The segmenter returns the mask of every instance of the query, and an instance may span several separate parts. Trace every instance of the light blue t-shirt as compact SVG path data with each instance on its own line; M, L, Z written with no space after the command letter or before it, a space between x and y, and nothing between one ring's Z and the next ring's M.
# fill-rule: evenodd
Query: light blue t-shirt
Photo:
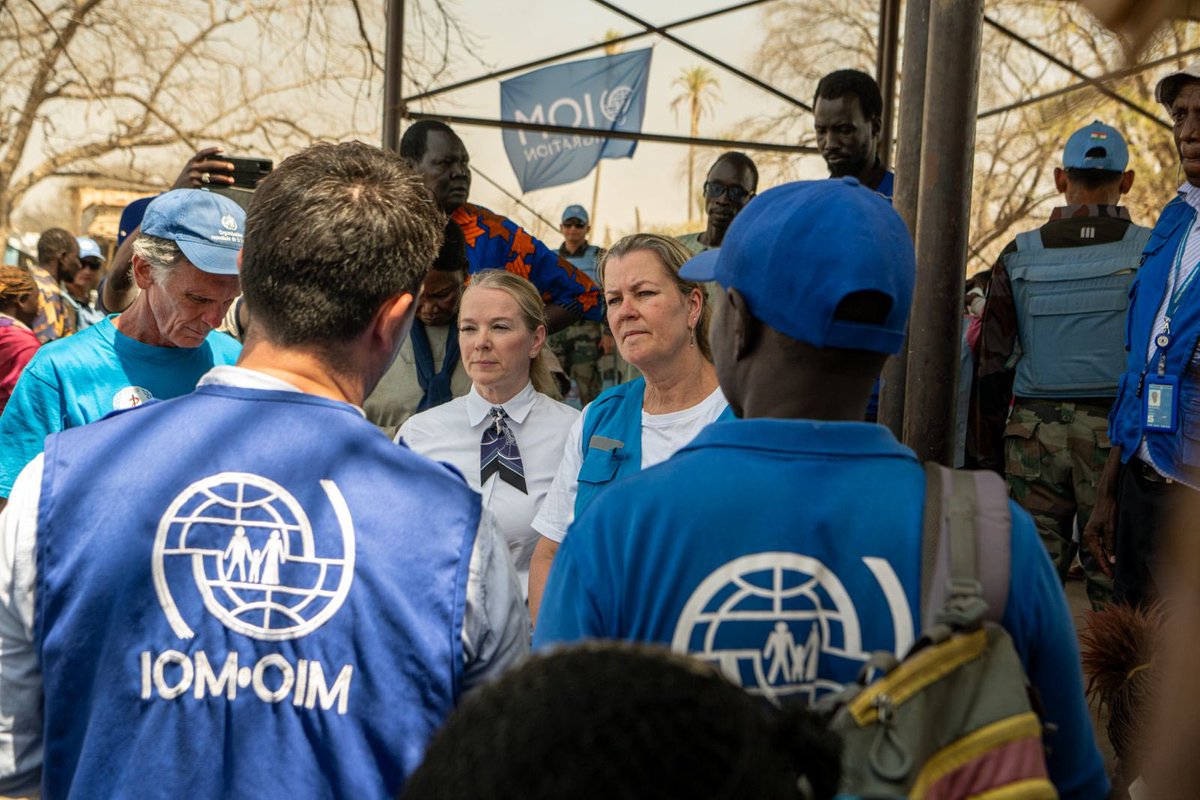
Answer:
M190 393L204 374L214 366L235 363L242 345L226 334L213 331L199 348L158 347L139 342L119 332L113 323L114 315L70 337L54 341L40 348L26 368L0 419L0 496L7 497L20 470L42 451L46 435L98 420L112 411L136 406L152 398L167 399Z
M533 640L536 648L594 638L662 643L712 663L753 694L773 700L812 703L852 682L874 650L905 654L920 631L921 538L925 477L916 456L881 425L770 419L712 423L671 459L615 483L577 519L554 559ZM1003 620L1054 729L1046 734L1051 777L1063 800L1087 800L1107 795L1108 784L1085 703L1077 642L1063 591L1028 514L1012 503L1011 583Z

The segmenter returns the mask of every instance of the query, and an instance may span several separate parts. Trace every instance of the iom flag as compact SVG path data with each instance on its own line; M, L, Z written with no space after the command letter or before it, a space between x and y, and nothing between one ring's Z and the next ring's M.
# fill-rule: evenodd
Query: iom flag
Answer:
M501 82L501 118L505 120L618 131L640 132L644 114L651 55L650 48L637 51L548 67ZM548 133L520 130L504 130L503 138L506 150L523 192L574 182L588 175L602 158L624 158L633 156L637 142L632 140L613 140L593 135Z

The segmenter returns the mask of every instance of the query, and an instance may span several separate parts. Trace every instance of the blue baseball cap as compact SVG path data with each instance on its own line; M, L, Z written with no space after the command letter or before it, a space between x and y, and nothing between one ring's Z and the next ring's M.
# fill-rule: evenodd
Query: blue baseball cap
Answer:
M725 288L736 288L743 295L753 316L785 335L815 347L861 350L895 354L903 344L915 280L915 256L911 236L899 215L886 200L851 176L838 179L796 182L775 187L755 197L733 220L719 249L706 251L691 258L680 271L680 276L693 281L715 281ZM838 320L834 313L846 296L863 291L880 292L892 300L891 309L882 325Z
M238 254L242 247L245 213L237 203L219 194L195 189L175 189L154 198L147 207L141 223L142 234L173 240L190 262L200 270L217 275L238 275Z
M135 200L128 204L122 212L118 229L117 244L118 248L141 224L147 206L155 197L147 197Z
M1129 154L1126 141L1119 131L1097 120L1078 130L1069 137L1063 152L1063 167L1069 169L1089 169L1124 172L1129 163Z
M589 224L589 215L582 205L574 204L568 206L563 212L560 222L565 222L570 219L577 219L581 221L585 224Z
M79 257L81 259L91 257L103 259L103 254L98 244L92 238L80 236L76 238L80 250Z

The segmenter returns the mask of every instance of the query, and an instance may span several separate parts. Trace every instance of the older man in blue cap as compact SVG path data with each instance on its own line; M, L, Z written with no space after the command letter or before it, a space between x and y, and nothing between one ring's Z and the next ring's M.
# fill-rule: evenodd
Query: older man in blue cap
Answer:
M124 314L110 317L53 347L41 349L28 366L0 420L0 497L7 497L20 470L41 451L47 435L94 421L113 411L134 407L154 398L169 399L192 391L201 377L214 366L235 363L241 346L229 336L214 331L239 291L238 260L246 215L236 203L212 192L181 188L161 195L148 205L134 249L133 274L141 293Z
M974 464L1004 474L1015 498L1032 516L1061 579L1065 579L1078 548L1072 543L1077 516L1082 528L1096 503L1098 477L1109 455L1108 416L1125 363L1124 339L1127 298L1151 230L1135 224L1120 202L1134 182L1127 145L1121 132L1097 120L1072 133L1064 148L1062 166L1054 171L1055 186L1066 200L1040 228L1019 234L1002 252L995 264L982 317L974 401L969 418L969 447ZM1112 582L1089 554L1082 554L1089 597L1097 608L1111 597Z
M535 646L593 638L660 642L712 662L754 694L780 702L811 702L852 684L874 651L907 652L929 609L922 607L922 520L926 486L921 463L885 427L860 421L886 356L898 350L904 338L915 277L913 244L903 223L887 201L852 177L780 186L757 197L733 222L720 249L696 255L680 273L689 280L719 283L712 342L718 380L739 420L711 424L671 459L615 486L577 520L554 561L535 633ZM1062 798L1103 798L1109 789L1087 714L1075 636L1064 596L1028 515L1005 499L995 480L997 517L1011 516L1008 581L996 585L984 579L984 591L1008 591L1000 621L1010 633L1033 684L1043 690L1045 719L1055 727L1048 770Z

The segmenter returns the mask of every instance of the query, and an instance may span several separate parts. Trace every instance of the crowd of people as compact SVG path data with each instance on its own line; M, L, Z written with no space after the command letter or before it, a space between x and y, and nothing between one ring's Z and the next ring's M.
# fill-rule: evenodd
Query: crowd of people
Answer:
M197 152L168 191L128 206L110 263L96 242L55 227L42 233L35 268L0 268L0 793L62 797L683 797L986 796L1067 798L1195 796L1164 767L1158 780L1123 733L1119 780L1110 784L1089 716L1079 646L1063 585L1078 570L1108 637L1092 635L1089 664L1124 664L1125 678L1091 677L1129 718L1154 714L1159 670L1150 645L1130 649L1143 664L1097 655L1172 596L1167 526L1200 486L1199 304L1189 294L1200 260L1200 62L1162 78L1155 95L1171 115L1185 182L1151 230L1118 204L1135 180L1121 131L1095 121L1068 138L1054 183L1066 201L1041 228L1018 235L989 271L967 281L963 312L962 457L977 479L939 478L875 419L882 366L904 343L917 270L911 236L890 202L894 178L878 152L882 98L872 77L851 69L828 74L816 87L813 125L831 177L761 189L755 161L740 151L720 154L705 176L706 229L679 237L636 231L604 249L589 241L591 214L579 204L563 209L557 252L509 218L471 202L469 152L450 126L428 120L409 125L395 154L358 142L316 144L283 160L243 205L223 192L234 170L215 147ZM1022 687L1013 718L962 731L930 700L924 726L905 727L923 688L979 660ZM953 694L959 712L997 706L998 678L978 678L983 692ZM862 687L866 675L912 675L902 696ZM846 727L879 725L879 740L862 760Z

